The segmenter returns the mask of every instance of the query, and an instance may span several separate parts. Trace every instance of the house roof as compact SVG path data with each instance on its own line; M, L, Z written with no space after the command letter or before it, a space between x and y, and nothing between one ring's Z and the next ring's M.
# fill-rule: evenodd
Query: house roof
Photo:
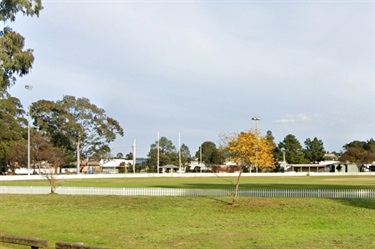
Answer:
M175 169L179 169L179 166L173 165L166 165L164 166L159 167L161 168L170 169L171 168Z
M324 164L288 164L288 166L293 167L325 167L329 165Z
M131 164L133 164L133 160L117 159L102 160L104 159L100 160L100 166L105 167L116 167L120 166L121 163L125 163L126 165L130 163Z

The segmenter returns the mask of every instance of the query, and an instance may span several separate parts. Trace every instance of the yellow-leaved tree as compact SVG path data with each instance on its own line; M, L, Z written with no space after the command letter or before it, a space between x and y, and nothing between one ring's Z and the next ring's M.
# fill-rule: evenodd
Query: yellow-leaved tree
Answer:
M241 174L245 168L249 168L249 172L254 166L258 171L258 167L262 172L270 171L276 167L275 160L273 154L275 147L266 137L260 135L258 131L251 130L247 132L243 132L239 134L227 134L222 137L223 143L223 148L229 155L229 160L234 163L238 166L240 166L240 170L236 185L233 202L234 203L238 195L238 192Z

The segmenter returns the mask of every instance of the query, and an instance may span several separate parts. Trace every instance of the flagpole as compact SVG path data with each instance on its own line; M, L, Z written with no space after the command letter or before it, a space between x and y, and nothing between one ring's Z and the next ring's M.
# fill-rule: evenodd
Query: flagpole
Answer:
M133 174L135 174L135 170L136 158L136 140L134 140L133 149Z
M179 134L179 173L181 173L181 143L180 139L181 141L180 134L179 132L178 136Z
M159 162L160 164L159 160L160 162L159 155L159 139L160 141L159 136L159 132L157 132L157 174L159 174Z

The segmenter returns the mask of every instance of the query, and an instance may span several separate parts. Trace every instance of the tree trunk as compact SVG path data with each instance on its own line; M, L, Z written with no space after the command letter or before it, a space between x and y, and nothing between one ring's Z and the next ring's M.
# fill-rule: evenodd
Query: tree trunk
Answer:
M235 188L234 198L233 196L232 204L230 205L234 206L236 205L235 203L237 199L238 195L239 186L240 182L241 175L243 170L241 166L240 170L237 180Z

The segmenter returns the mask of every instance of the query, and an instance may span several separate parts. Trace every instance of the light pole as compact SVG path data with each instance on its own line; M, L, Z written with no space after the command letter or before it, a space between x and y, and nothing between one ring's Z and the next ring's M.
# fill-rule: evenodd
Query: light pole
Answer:
M261 119L259 116L256 116L252 117L252 120L255 121L256 125L256 130L254 131L258 132L258 121L262 120Z
M286 162L285 153L285 149L286 148L282 149L283 157L283 161L284 173L286 170Z
M30 176L30 121L31 117L30 104L30 97L33 86L29 85L25 85L25 90L26 88L29 92L28 97L28 176Z
M262 120L261 119L259 116L255 116L251 118L253 119L251 120L255 121L256 125L256 129L255 130L257 142L256 145L256 150L255 152L256 156L255 165L256 169L256 173L258 173L258 167L257 163L258 157L258 121Z

